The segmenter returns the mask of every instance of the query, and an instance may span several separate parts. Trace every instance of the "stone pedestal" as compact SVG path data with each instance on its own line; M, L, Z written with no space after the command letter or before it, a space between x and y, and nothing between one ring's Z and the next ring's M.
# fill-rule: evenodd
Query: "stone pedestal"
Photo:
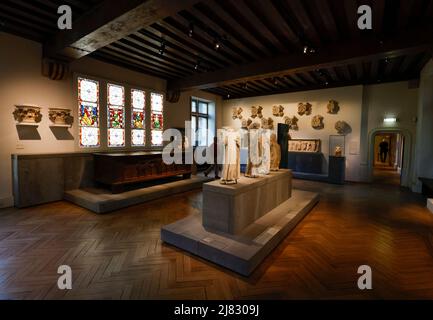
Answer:
M427 207L433 214L433 199L428 199L427 202Z
M271 172L270 175L253 179L251 178L241 177L237 184L227 185L223 185L218 181L211 182L203 185L203 210L202 214L204 227L209 230L231 234L238 234L250 225L263 216L286 201L291 197L292 183L292 175L290 170L282 170L277 172Z

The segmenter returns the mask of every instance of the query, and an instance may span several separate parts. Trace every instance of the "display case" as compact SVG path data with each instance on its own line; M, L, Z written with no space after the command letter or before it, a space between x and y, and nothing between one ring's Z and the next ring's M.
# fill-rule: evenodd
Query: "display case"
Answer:
M329 156L340 157L345 157L345 136L343 135L331 135L329 138Z

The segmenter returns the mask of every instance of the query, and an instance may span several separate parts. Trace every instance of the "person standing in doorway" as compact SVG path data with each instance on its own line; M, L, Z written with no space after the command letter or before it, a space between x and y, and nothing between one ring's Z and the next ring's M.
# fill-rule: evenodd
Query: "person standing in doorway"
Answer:
M380 144L379 143L380 155L380 159L382 163L385 163L387 159L389 150L389 144L384 138Z

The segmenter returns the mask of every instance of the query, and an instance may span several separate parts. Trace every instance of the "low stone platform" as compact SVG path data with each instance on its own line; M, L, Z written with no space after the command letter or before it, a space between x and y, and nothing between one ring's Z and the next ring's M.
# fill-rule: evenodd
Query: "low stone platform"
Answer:
M203 227L201 214L193 215L161 228L161 239L165 242L234 271L245 276L251 274L254 270L287 235L311 210L319 200L318 194L305 191L293 190L292 197L256 221L239 234L235 235L211 232Z
M64 199L92 211L96 213L105 213L121 209L156 199L169 196L175 194L201 188L203 184L214 179L201 176L192 176L192 178L188 179L165 181L164 183L151 185L143 188L129 191L118 194L113 194L108 190L96 188L77 189L64 192Z
M427 199L427 207L433 214L433 199Z
M210 182L203 185L203 207L202 212L203 224L206 229L231 234L238 234L255 221L269 212L290 198L292 189L292 174L290 170L281 170L277 172L271 172L267 175L253 179L245 177L240 177L237 184L224 185L217 181Z

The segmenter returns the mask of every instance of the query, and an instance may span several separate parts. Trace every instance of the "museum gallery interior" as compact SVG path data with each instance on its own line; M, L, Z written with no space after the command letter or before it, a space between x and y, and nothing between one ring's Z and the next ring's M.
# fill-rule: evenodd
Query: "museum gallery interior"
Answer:
M5 0L0 2L0 143L0 299L433 299L433 0L272 0L266 1L240 0L124 1L102 0ZM63 272L71 274L60 282Z

